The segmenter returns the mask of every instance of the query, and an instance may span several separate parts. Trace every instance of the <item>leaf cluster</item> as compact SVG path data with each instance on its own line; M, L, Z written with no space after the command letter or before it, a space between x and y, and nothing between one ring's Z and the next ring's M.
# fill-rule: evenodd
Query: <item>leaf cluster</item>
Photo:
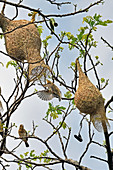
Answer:
M25 159L26 160L30 162L32 158L33 161L37 161L37 157L34 152L36 151L34 150L29 151L31 152L26 152L22 155L23 154L20 154L20 158L24 160L23 161L21 161L23 160L19 161L18 165L20 166L22 162L24 162ZM32 167L32 164L28 163L26 163L26 168L28 169Z
M55 119L59 118L57 117L62 114L62 111L66 109L65 107L58 105L57 105L54 107L52 103L49 102L49 107L47 112L46 113L46 117L44 117L48 119L49 114L51 118Z
M39 157L46 157L48 155L49 151L48 149L46 150L45 151L41 153ZM51 162L51 159L44 158L43 161L44 163L48 163ZM40 162L42 161L42 158L39 158Z
M101 15L96 13L93 17L91 16L87 16L83 18L83 24L85 22L89 25L92 30L96 31L97 29L96 25L97 26L98 25L102 26L106 26L111 23L113 23L113 21L111 20L107 20L103 21L101 20L102 16Z

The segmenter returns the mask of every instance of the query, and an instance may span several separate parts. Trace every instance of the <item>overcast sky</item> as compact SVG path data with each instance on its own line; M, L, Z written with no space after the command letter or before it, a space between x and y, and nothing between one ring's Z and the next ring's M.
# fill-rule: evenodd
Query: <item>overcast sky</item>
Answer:
M18 127L21 123L25 125L26 130L32 130L32 121L34 120L37 125L39 126L36 134L44 139L51 131L50 127L41 119L44 117L48 107L48 102L40 100L36 95L22 102L18 109L13 115L11 120L14 124L14 121ZM113 79L112 77L113 61L112 62L113 53L109 47L108 49L101 39L101 36L107 40L112 46L113 42L112 33L113 27L113 23L107 27L100 26L94 34L95 39L99 42L98 44L98 48L92 50L91 56L99 55L100 59L103 64L103 66L98 67L98 71L100 78L103 77L109 80L109 84L107 88L102 91L103 97L106 98L106 101L109 100L112 95ZM61 30L72 32L75 35L80 27L83 26L82 22L82 18L87 15L93 15L96 13L102 15L102 19L109 19L113 20L113 1L109 0L106 0L105 4L96 6L90 9L89 12L78 15L73 17L69 17L61 19L56 18L56 20L59 24L58 28L56 28L57 33L60 33ZM82 119L77 110L73 111L66 121L72 129L72 134L70 142L68 148L68 156L74 160L78 160L84 150L87 143L87 124L84 120L84 127L82 131L83 141L84 142L80 143L72 136L78 133L79 121ZM36 9L40 8L44 14L57 13L63 13L72 12L75 8L71 5L64 6L58 11L55 5L50 5L50 3L45 0L24 0L23 4L27 5ZM99 157L105 158L105 151L99 147L91 144L89 151L84 158L82 162L83 165L93 169L94 170L107 170L107 167L105 163L92 159L90 159L90 155L95 155ZM7 68L0 66L0 73L1 76L0 81L0 85L2 88L2 93L7 99L11 93L14 83L13 79L15 75L15 73L12 67ZM65 49L62 55L62 59L60 65L60 71L66 81L70 84L72 76L70 71L66 68L70 65L71 61L75 61L75 60L79 52L75 50L69 51L65 45ZM39 154L44 151L45 147L43 147L40 143L33 140L29 140L30 150L35 149L36 145L36 153ZM71 0L72 4L77 4L77 9L85 8L89 4L89 0ZM17 19L22 19L31 20L28 16L28 10L19 9L19 14ZM15 15L15 11L14 7L7 6L5 13L7 17L11 18ZM94 139L103 144L104 137L102 133L98 133L95 129L95 135ZM49 49L50 53L55 47L57 42L54 37L51 41L50 39ZM55 139L50 142L58 154L62 154L60 148L59 150L59 145L54 147L54 142L57 141L55 136ZM1 54L0 55L0 61L4 63L4 65L11 59ZM23 143L18 150L18 154L25 153L23 152L29 151L29 147L28 149L24 147ZM62 101L59 103L58 99L53 99L52 101L54 105L60 104L67 106L67 102ZM40 37L43 39L50 33L45 26L44 28L43 35ZM0 50L5 51L4 41L0 39ZM89 75L89 77L96 86L96 82L92 71ZM11 149L15 144L15 140L11 141L11 143L9 138L8 143ZM15 127L12 133L13 134L18 137L17 129ZM7 169L10 170L17 168L16 164ZM67 167L67 170L74 170L74 167ZM43 46L41 50L41 54L43 57ZM16 0L9 0L12 2L19 2ZM107 116L112 118L112 113ZM33 91L33 87L29 92L29 93ZM90 0L90 3L96 1ZM36 168L42 170L45 168ZM59 167L54 167L55 170ZM59 86L63 91L65 90ZM36 18L40 20L40 17ZM113 147L113 143L111 146Z

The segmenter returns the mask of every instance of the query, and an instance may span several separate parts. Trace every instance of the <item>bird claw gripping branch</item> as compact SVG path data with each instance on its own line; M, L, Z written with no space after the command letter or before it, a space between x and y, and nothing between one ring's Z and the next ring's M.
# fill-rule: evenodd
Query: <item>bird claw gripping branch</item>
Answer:
M5 17L4 15L0 14L0 27L1 27L4 34L5 42L6 49L9 56L18 61L22 62L26 59L29 64L29 69L28 74L30 81L39 80L43 77L47 77L47 74L51 72L51 71L48 65L46 65L44 61L41 57L40 55L41 43L41 39L39 35L39 33L35 24L26 20L11 20Z
M86 75L83 72L80 66L78 59L76 60L77 66L77 68L79 72L79 83L77 91L76 91L74 99L76 107L83 113L91 115L90 116L91 122L92 122L97 131L101 132L103 127L104 131L106 131L109 126L108 120L107 120L105 112L104 104L104 100L101 93L100 92L90 81Z

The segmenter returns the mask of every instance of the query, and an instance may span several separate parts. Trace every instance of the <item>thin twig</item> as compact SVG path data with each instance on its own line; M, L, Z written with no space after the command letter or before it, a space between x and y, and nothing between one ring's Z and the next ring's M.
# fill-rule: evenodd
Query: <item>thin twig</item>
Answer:
M102 37L100 38L104 41L103 42L107 44L109 48L110 47L113 51L113 46L109 45L111 44L109 43Z

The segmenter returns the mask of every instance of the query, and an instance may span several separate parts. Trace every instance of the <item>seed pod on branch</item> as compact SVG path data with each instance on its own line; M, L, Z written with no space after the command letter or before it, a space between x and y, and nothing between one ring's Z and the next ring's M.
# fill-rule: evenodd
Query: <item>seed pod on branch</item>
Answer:
M41 43L41 39L38 31L36 25L26 20L11 20L5 17L4 15L0 14L0 26L2 29L3 33L7 33L4 36L5 40L5 44L7 52L12 58L18 61L22 62L26 59L29 64L29 72L28 74L31 81L35 79L37 76L37 80L38 79L45 76L45 77L48 75L46 74L51 72L49 66L45 64L44 60L42 59L40 55Z
M83 72L80 66L78 59L76 60L77 66L77 68L79 72L79 85L77 91L76 91L74 99L76 107L80 110L80 112L87 114L91 115L90 116L91 121L96 129L100 132L102 131L102 127L103 128L105 132L109 126L108 120L107 120L105 112L104 104L104 100L101 93L100 92L90 81L86 75Z

